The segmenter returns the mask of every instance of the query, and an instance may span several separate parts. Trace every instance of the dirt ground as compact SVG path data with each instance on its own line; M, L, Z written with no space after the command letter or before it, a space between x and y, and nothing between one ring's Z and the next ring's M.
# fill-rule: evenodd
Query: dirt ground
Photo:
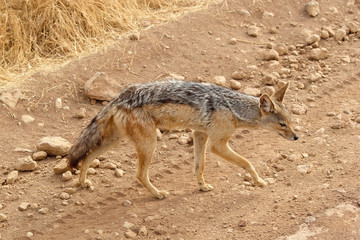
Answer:
M16 183L0 185L0 212L8 219L0 223L0 239L125 239L136 233L135 239L305 239L349 240L360 239L360 166L358 154L360 143L360 68L360 37L349 34L344 41L337 41L332 37L320 40L318 44L304 47L308 32L319 34L322 27L331 26L336 31L350 21L359 21L360 3L352 1L320 0L320 15L311 18L304 10L307 1L283 1L229 0L200 11L186 15L178 21L144 30L139 41L132 41L125 38L116 45L50 70L40 70L19 85L11 84L5 88L18 88L25 94L14 110L2 104L0 114L1 127L0 136L0 179L2 183L13 169L17 159L31 155L26 149L33 151L39 139L45 136L60 136L72 142L103 106L100 101L93 105L84 93L84 83L97 72L104 72L122 85L155 81L170 72L185 76L185 80L200 79L207 81L220 74L229 81L234 70L244 72L241 91L248 87L263 89L266 74L277 72L275 81L291 81L291 86L284 101L290 110L299 105L308 110L302 115L292 115L300 140L292 142L265 130L238 129L230 143L234 150L251 161L261 177L270 182L266 188L255 187L244 171L219 158L208 151L205 178L215 189L210 192L199 192L193 169L193 147L180 145L169 133L164 132L158 146L150 172L152 182L160 189L169 191L170 195L164 200L154 199L135 177L137 163L133 147L125 142L103 155L101 161L114 163L125 172L122 177L116 177L112 169L96 168L96 174L89 176L94 186L93 191L77 188L66 201L59 197L73 181L66 182L52 171L59 158L49 157L38 162L38 169L31 172L20 172ZM279 57L279 61L263 61L261 51L268 51L269 42L276 46L283 44L289 49L288 54ZM317 47L328 49L329 57L319 61L309 60L310 50ZM261 29L257 37L248 36L247 27L257 25ZM80 120L72 116L81 108L86 108L86 117ZM26 124L20 121L23 114L28 114L35 118L34 122ZM68 108L55 109L55 101L59 97ZM30 202L30 207L24 211L18 210L22 202ZM317 80L310 78L313 73L321 74ZM236 44L228 44L231 38L237 38ZM42 208L47 208L48 212L38 212ZM184 132L178 131L176 135L181 136Z

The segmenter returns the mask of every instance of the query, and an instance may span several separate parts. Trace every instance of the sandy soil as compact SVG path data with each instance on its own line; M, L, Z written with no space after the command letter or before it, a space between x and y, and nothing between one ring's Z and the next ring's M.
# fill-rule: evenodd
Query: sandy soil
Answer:
M25 96L14 109L1 105L0 179L2 183L13 169L17 158L32 155L18 147L35 151L38 140L45 136L60 136L73 143L79 133L103 106L100 101L93 105L84 93L84 84L94 73L102 71L122 85L154 81L169 73L184 75L186 80L199 79L210 81L215 75L223 75L229 81L234 71L243 71L246 77L241 82L241 92L247 87L263 89L265 74L280 72L275 81L291 81L291 86L284 103L291 109L296 105L306 106L307 113L293 116L300 140L291 142L265 130L238 129L231 141L232 148L251 161L261 176L271 182L266 188L255 187L244 171L208 152L205 174L206 180L216 188L210 192L199 192L193 172L193 147L181 145L166 132L160 140L150 172L153 183L159 188L171 192L165 200L154 199L135 177L137 161L132 146L125 142L103 155L101 161L116 163L126 173L121 177L116 177L113 170L96 167L96 174L89 176L95 187L93 191L78 189L65 201L58 196L72 185L53 173L53 167L60 160L53 156L39 161L37 171L19 173L19 179L12 185L0 185L0 212L8 218L0 224L0 239L124 239L135 233L134 239L345 239L360 239L360 166L358 154L360 143L360 98L360 39L352 33L343 41L337 41L332 37L320 40L319 47L328 49L329 57L320 61L312 61L308 59L312 46L303 47L308 31L319 34L322 27L331 25L335 31L350 21L359 21L360 2L327 0L320 1L320 15L311 18L303 9L307 1L242 1L230 0L184 17L179 21L153 27L143 32L139 41L123 39L116 45L50 71L40 71L17 87ZM261 52L267 50L268 42L277 46L283 44L291 50L276 61L262 61ZM260 29L258 37L247 36L247 28L255 23ZM36 119L33 123L23 124L20 117L27 113ZM81 108L86 108L87 116L81 120L72 116ZM54 108L56 98L61 98L69 110ZM18 210L22 202L30 202L30 207L24 211ZM310 75L317 72L322 76L311 83ZM300 173L301 165L310 165L307 173ZM232 37L238 40L234 45L228 43ZM48 213L38 213L41 208L48 208ZM244 15L241 10L247 10L251 16ZM184 132L174 132L180 137Z

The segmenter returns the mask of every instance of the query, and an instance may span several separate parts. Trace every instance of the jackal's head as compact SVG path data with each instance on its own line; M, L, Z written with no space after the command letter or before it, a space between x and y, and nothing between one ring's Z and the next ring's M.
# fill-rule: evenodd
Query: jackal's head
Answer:
M289 81L281 88L270 97L269 95L265 94L261 95L259 105L261 113L260 124L265 128L274 131L278 133L285 138L293 141L298 139L298 137L291 126L290 113L286 109L283 103L282 103L289 86Z

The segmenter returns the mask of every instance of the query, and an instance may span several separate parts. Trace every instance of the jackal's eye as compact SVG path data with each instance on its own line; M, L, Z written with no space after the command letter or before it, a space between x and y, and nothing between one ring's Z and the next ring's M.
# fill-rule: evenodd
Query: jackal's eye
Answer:
M279 123L281 127L286 127L286 124L282 122Z

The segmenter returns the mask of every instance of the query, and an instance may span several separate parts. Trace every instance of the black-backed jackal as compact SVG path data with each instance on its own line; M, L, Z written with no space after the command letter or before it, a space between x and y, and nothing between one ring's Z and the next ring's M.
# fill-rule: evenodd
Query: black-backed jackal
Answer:
M205 182L203 175L205 163L205 152L207 143L209 142L211 151L223 158L245 169L252 177L256 185L265 187L266 183L258 175L251 163L236 153L229 147L228 142L235 130L241 127L263 127L276 132L288 140L297 140L298 138L291 126L289 114L282 103L285 94L289 86L288 82L271 97L264 93L260 98L242 94L233 90L213 84L172 80L138 85L132 85L128 87L98 113L98 114L82 132L70 150L68 156L68 166L74 168L82 161L79 180L82 187L88 187L92 183L85 177L89 166L95 158L117 144L126 137L134 144L137 152L138 161L137 178L156 198L163 199L168 193L164 191L160 191L150 183L148 170L155 150L157 139L156 128L170 130L176 128L189 128L194 130L194 146L195 174L201 191L208 191L214 188Z

